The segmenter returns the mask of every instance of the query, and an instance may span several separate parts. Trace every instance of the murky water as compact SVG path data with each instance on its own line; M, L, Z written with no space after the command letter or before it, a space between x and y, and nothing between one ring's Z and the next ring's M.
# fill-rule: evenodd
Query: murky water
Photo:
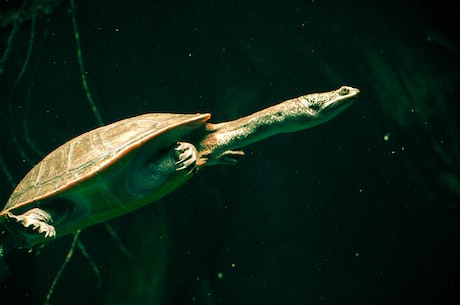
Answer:
M160 201L110 222L114 235L102 224L82 231L72 257L54 289L49 304L398 304L443 303L443 297L457 298L459 265L459 137L456 96L459 79L459 52L456 39L449 31L456 16L454 9L410 3L403 5L389 1L373 4L357 1L224 2L203 1L191 4L122 1L106 3L77 1L73 11L70 1L37 1L23 5L0 4L0 38L3 55L0 61L0 169L0 202L5 202L16 184L47 152L84 131L125 117L148 112L212 112L214 122L236 118L293 96L333 89L345 83L360 88L360 98L351 108L327 124L298 133L282 135L247 147L247 157L235 167L207 168L186 185ZM17 250L5 259L10 269L2 280L1 304L42 304L72 242L72 235L54 241L35 254Z

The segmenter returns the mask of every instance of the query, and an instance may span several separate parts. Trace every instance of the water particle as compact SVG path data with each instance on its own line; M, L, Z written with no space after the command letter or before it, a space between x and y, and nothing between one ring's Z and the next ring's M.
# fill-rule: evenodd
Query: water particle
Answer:
M390 132L387 132L384 136L384 138L383 136L384 141L389 141L390 137Z

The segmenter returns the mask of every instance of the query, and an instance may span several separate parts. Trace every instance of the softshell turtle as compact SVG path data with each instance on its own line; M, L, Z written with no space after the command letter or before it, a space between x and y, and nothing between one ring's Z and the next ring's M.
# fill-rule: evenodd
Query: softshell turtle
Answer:
M2 231L0 253L15 247L30 249L53 239L124 214L161 198L188 180L200 168L207 165L224 164L235 164L243 152L237 149L279 133L299 131L326 122L348 107L360 91L347 85L329 92L309 94L288 100L245 117L232 121L216 124L208 123L211 114L183 114L157 113L145 114L123 120L92 130L72 139L51 152L30 171L17 186L0 214L0 224L4 227Z

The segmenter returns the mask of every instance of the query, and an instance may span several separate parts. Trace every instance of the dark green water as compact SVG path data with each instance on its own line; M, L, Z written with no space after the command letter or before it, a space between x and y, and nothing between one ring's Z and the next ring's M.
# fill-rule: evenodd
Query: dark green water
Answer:
M246 148L247 156L238 166L208 168L183 187L158 202L110 222L129 255L101 224L82 231L80 239L100 275L78 247L54 290L50 304L455 304L460 302L460 179L460 142L458 120L459 57L458 36L450 33L460 12L420 1L312 1L199 1L193 2L151 1L77 1L74 11L79 30L84 71L89 91L104 124L144 112L212 112L214 122L236 118L297 95L334 89L345 83L362 90L357 103L329 123L302 132L278 136ZM70 1L36 1L20 3L0 2L0 161L0 202L5 203L17 182L49 151L82 132L100 125L84 91L79 64ZM35 255L15 250L6 259L9 269L0 286L0 304L43 304L49 288L71 245L71 235L52 242Z

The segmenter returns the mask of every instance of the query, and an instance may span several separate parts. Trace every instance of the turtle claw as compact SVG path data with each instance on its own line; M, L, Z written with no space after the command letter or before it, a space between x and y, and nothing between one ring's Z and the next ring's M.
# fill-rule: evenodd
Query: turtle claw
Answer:
M7 213L6 216L8 220L12 220L21 225L29 231L37 233L46 239L52 239L56 237L56 232L54 227L47 222L51 222L51 218L50 214L38 208L34 208L21 215L15 215L11 213ZM25 232L19 232L22 234L28 234L26 230Z
M39 225L38 228L38 233L43 235L45 238L46 239L54 238L56 237L56 233L54 227L45 223L41 223L40 227ZM35 226L34 229L36 228Z
M189 143L183 142L179 142L178 145L174 149L175 156L176 160L175 164L176 166L176 171L179 171L195 167L195 166L197 159L197 151L194 145Z

